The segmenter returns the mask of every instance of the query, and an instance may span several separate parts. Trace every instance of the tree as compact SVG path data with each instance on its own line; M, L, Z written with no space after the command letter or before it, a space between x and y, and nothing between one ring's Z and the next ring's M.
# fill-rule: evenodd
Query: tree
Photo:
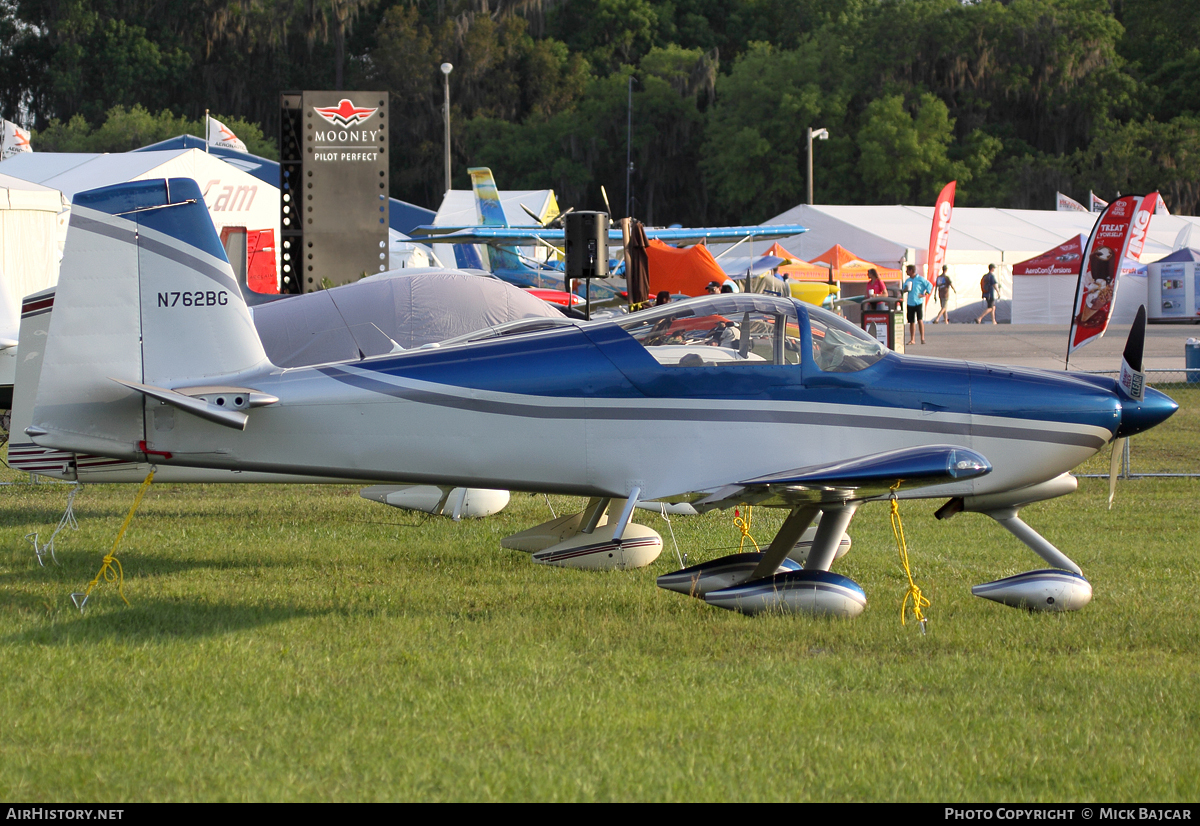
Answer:
M830 153L822 146L822 153L836 158L844 147L846 133L838 129L844 120L847 95L840 83L842 76L835 61L830 63L817 41L808 41L798 49L781 51L766 43L753 43L728 75L718 79L716 100L708 115L701 165L722 219L742 223L757 222L788 209L804 196L808 127L829 127L834 136ZM835 186L827 179L817 178L824 194Z
M109 153L126 152L184 134L191 134L202 138L206 135L203 121L174 115L168 109L153 115L139 105L128 108L118 106L111 108L101 126L96 129L80 114L65 122L54 118L45 129L34 132L30 142L38 152L72 152ZM265 138L259 126L236 117L225 115L214 115L242 139L250 153L269 158L278 158L274 142Z

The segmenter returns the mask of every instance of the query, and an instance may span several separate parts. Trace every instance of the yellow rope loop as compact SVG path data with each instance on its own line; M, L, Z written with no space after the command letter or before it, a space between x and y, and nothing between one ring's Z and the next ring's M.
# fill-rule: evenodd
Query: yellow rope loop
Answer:
M739 545L739 553L741 552L747 539L753 544L756 552L762 552L750 533L750 529L752 525L752 507L746 506L746 515L744 519L735 512L734 525L740 530L741 534Z
M906 625L906 615L910 601L914 617L921 625L923 631L928 620L923 613L923 609L929 607L931 603L922 593L912 577L909 557L898 507L898 501L895 497L893 489L893 495L890 501L892 530L896 539L901 564L908 580L908 585L901 607L901 615L902 625Z
M119 594L127 606L131 605L123 593L123 568L115 555L120 542L127 530L139 506L155 475L153 467L139 489L132 506L114 541L112 548L102 559L102 566L94 579L89 584L85 592L85 599L102 578L107 582L116 582Z

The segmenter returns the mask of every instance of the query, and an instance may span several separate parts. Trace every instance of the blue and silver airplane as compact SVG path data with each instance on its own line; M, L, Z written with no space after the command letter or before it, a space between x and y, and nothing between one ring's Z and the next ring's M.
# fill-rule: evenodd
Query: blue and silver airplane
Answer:
M991 599L1032 608L1074 609L1092 593L1075 563L1018 519L1020 506L1074 490L1069 471L1114 440L1142 432L1171 416L1177 405L1159 392L1098 377L897 355L839 316L800 302L772 296L728 294L684 301L614 319L583 323L565 319L515 322L428 348L284 370L269 362L193 180L131 182L76 195L28 437L43 447L156 464L349 479L557 493L591 497L586 510L509 538L545 563L631 568L657 556L662 540L630 519L638 501L687 502L700 511L746 504L783 508L789 515L765 552L727 557L662 576L659 585L746 612L768 609L855 615L866 603L861 587L830 570L846 527L863 503L894 498L945 499L941 512L978 511L997 519L1054 568L981 586ZM801 567L787 557L814 521L817 528ZM1140 346L1133 335L1125 357L1140 370Z

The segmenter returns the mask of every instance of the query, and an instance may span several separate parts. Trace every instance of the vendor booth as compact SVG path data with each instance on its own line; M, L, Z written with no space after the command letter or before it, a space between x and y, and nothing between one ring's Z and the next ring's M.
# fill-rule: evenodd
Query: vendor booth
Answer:
M1148 266L1148 318L1152 321L1200 321L1200 250L1185 248L1174 252Z
M1070 324L1083 250L1087 242L1087 236L1080 234L1037 256L1014 264L1012 268L1012 324ZM1111 323L1122 324L1132 323L1140 306L1147 303L1147 267L1127 257L1122 263Z

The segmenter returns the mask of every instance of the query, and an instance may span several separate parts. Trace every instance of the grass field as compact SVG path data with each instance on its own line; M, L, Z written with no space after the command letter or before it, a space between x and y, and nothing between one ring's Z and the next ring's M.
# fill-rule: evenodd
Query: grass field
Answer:
M871 602L856 621L829 621L793 616L746 618L655 588L653 577L676 568L669 532L659 516L642 515L668 543L660 560L645 571L599 574L541 567L499 546L499 538L549 517L544 499L521 495L497 517L456 525L367 503L350 487L153 485L122 547L127 608L111 583L99 586L82 616L68 598L94 576L135 494L134 486L89 486L75 500L81 529L59 535L59 567L38 568L24 534L53 530L66 499L66 485L14 485L1 489L0 534L0 798L7 801L378 800L731 800L1194 801L1200 796L1200 575L1194 558L1200 529L1200 479L1141 479L1122 484L1114 511L1105 511L1106 482L1084 479L1077 495L1029 507L1021 515L1080 564L1096 589L1092 604L1074 615L1032 615L973 598L970 585L1043 565L985 516L964 515L938 523L931 502L902 505L915 578L932 602L928 635L899 622L904 581L883 504L864 506L852 527L854 549L835 568L862 584ZM721 555L738 542L730 513L673 519L674 532L692 562ZM1169 423L1134 442L1134 457L1200 450L1200 420L1191 406ZM783 514L755 510L756 537L768 541ZM573 501L552 497L559 514Z

